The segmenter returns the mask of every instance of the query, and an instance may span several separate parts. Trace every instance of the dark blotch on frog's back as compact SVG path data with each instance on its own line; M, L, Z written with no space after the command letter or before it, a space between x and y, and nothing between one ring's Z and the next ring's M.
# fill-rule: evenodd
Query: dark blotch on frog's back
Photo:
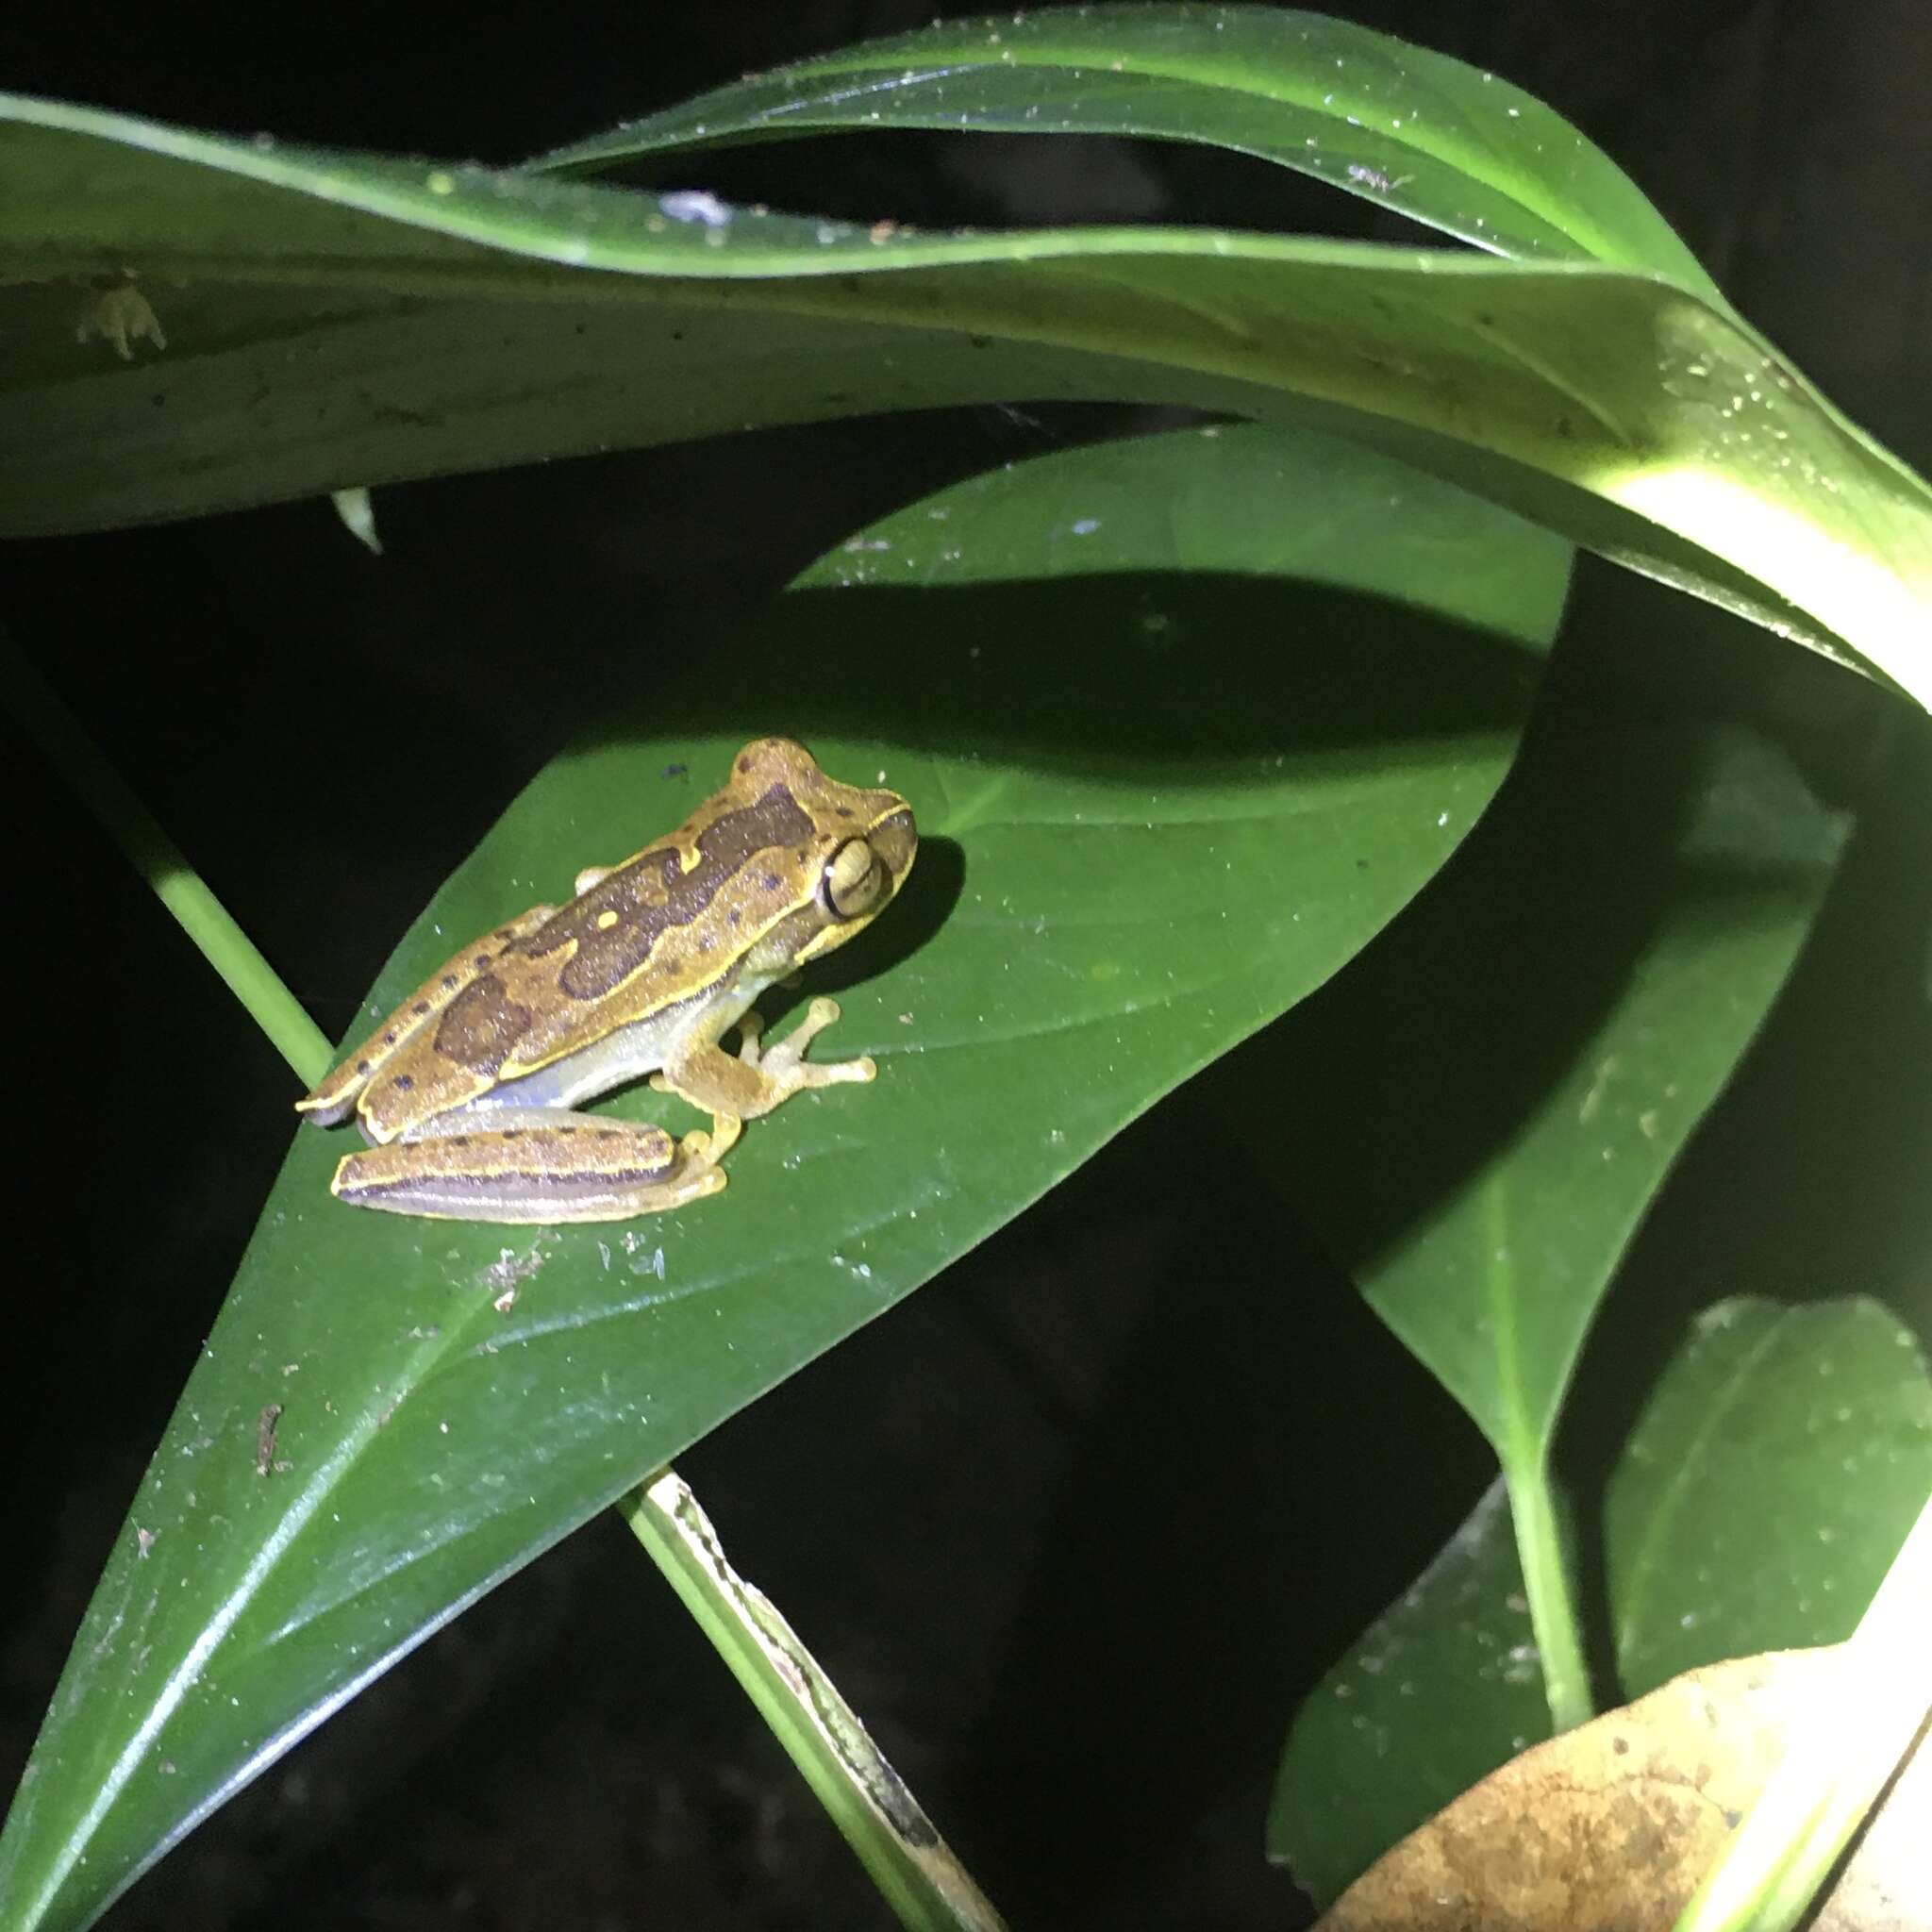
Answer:
M688 873L681 871L675 842L651 847L506 951L541 959L575 941L575 953L562 967L558 983L570 998L589 1002L605 996L646 966L660 941L701 923L721 889L741 874L758 852L799 846L812 838L816 826L786 785L774 784L753 804L721 813L697 838L698 864ZM599 920L609 912L617 917L600 928Z

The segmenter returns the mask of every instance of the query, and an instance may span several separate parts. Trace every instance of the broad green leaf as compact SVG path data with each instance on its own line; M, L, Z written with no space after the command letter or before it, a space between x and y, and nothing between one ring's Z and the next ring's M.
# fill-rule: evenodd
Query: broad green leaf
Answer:
M1078 133L1172 139L1218 146L1271 160L1504 256L1591 261L1660 274L1716 297L1717 290L1683 242L1623 171L1549 107L1492 74L1344 20L1272 6L1106 5L946 22L784 66L543 157L543 169L598 169L643 156L843 129L913 128L1036 134Z
M1350 971L1241 1057L1240 1076L1281 1096L1276 1134L1256 1151L1327 1241L1386 1322L1462 1403L1497 1449L1516 1494L1541 1507L1550 1435L1590 1320L1637 1223L1777 992L1832 874L1842 826L1813 801L1778 753L1740 728L1663 727L1615 715L1599 692L1557 688L1499 802L1456 863ZM1479 1651L1524 1666L1541 1703L1547 1660L1524 1632L1524 1565L1503 1541L1524 1529L1491 1494L1413 1593L1371 1628L1297 1714L1277 1780L1269 1847L1326 1898L1441 1804L1550 1726L1548 1709L1527 1716L1522 1683L1506 1674L1475 1685L1442 1662ZM1348 1815L1318 1795L1330 1777L1353 1793ZM1391 1656L1415 1660L1393 1676L1372 1666Z
M1511 1469L1541 1463L1590 1321L1629 1238L1687 1139L1729 1075L1783 982L1832 874L1842 825L1815 803L1783 756L1751 732L1588 715L1588 703L1544 720L1481 836L1380 945L1248 1058L1247 1073L1304 1103L1284 1110L1265 1157L1383 1319L1457 1398Z
M798 731L835 774L904 790L923 825L920 865L891 914L813 978L845 1006L827 1050L878 1058L876 1084L805 1096L746 1131L720 1198L634 1226L523 1233L354 1213L325 1196L345 1137L302 1130L103 1577L0 1844L0 1921L18 1927L83 1925L175 1838L440 1623L729 1414L886 1307L1039 1195L1161 1093L1309 991L1383 925L1455 847L1499 783L1560 604L1569 553L1550 539L1351 444L1229 428L1100 446L999 472L908 508L840 548L783 600L765 634L674 711L614 721L552 762L433 900L381 975L370 1008L384 1010L464 940L680 819L754 732ZM639 1091L614 1110L678 1124L673 1104ZM258 1471L262 1415L279 1406L268 1473Z
M1378 1618L1304 1701L1294 1718L1279 1768L1267 1827L1268 1851L1323 1907L1333 1901L1390 1846L1520 1750L1550 1735L1550 1725L1504 1484L1496 1479L1449 1542L1404 1595Z
M1637 1697L1680 1673L1731 1656L1835 1642L1848 1638L1932 1491L1932 1382L1912 1334L1884 1305L1864 1298L1801 1307L1740 1297L1705 1310L1651 1396L1622 1457L1606 1500L1606 1546L1620 1685Z
M0 321L14 346L0 399L0 527L24 533L165 517L550 456L857 413L1014 396L1159 401L1346 432L1503 504L1591 548L1889 677L1923 700L1932 693L1925 614L1932 602L1932 491L1841 417L1705 285L1589 259L1524 261L1178 227L938 235L732 209L698 192L653 195L530 175L224 141L63 104L0 95ZM131 343L127 364L98 341L74 341L82 294L58 278L96 278L104 265L138 267L173 347ZM1612 255L1656 256L1640 212L1609 210L1604 178L1582 164L1537 179L1539 213ZM1472 79L1456 92L1467 128L1439 160L1497 149L1506 184L1524 172L1507 94ZM1274 89L1309 85L1322 61L1291 41ZM1089 29L1099 60L1126 17L1115 13ZM1454 210L1433 168L1425 187L1436 220Z

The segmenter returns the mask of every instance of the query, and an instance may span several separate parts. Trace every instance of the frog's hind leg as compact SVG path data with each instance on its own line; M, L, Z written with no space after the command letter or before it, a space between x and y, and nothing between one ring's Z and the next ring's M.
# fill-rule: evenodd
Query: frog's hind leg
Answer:
M482 973L504 946L534 931L557 912L555 906L540 905L481 937L454 956L405 1000L361 1045L295 1106L297 1112L317 1125L331 1126L349 1117L367 1084L422 1026L442 1009Z
M622 1122L559 1108L496 1107L441 1116L389 1144L347 1157L338 1167L331 1192L350 1205L429 1218L518 1224L555 1224L618 1221L672 1208L723 1190L726 1178L718 1161L737 1139L740 1123L731 1115L720 1115L711 1133L695 1131L676 1140L657 1125Z

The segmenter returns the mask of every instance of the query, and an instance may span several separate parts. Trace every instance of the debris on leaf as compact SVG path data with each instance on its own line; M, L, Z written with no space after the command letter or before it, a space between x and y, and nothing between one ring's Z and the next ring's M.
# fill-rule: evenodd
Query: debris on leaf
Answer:
M136 285L132 271L125 271L122 276L105 280L94 287L75 325L75 341L83 343L97 335L111 345L124 362L133 360L132 343L145 339L158 351L166 348L166 340L154 309Z

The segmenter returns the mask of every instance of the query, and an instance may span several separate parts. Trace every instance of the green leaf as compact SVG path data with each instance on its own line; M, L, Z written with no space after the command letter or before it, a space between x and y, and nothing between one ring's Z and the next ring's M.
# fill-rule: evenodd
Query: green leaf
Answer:
M719 1199L632 1227L514 1232L351 1212L327 1199L326 1177L347 1137L302 1130L109 1561L0 1843L0 1921L18 1927L83 1925L166 1846L427 1632L717 1423L868 1320L1020 1210L1169 1088L1305 994L1387 921L1454 848L1499 783L1562 598L1569 553L1547 538L1350 444L1226 428L1100 446L999 472L909 508L840 548L783 600L763 640L651 721L616 719L550 764L434 899L385 969L369 1005L384 1011L464 940L678 821L756 731L798 731L836 774L902 789L921 817L921 861L891 914L811 978L845 1006L828 1050L877 1056L877 1083L806 1096L747 1130ZM613 1110L677 1123L673 1103L635 1092ZM280 1406L268 1474L257 1470L261 1417Z
M1388 1848L1514 1754L1549 1736L1550 1726L1504 1483L1493 1481L1465 1523L1414 1584L1372 1624L1298 1707L1281 1760L1266 1829L1269 1857L1291 1867L1297 1881L1324 1908Z
M1624 173L1546 105L1487 71L1348 22L1283 8L1104 5L946 22L781 67L543 157L542 169L598 169L650 154L698 150L827 130L912 128L1034 134L1078 133L1172 139L1221 147L1274 161L1503 256L1591 260L1664 275L1715 297L1717 291L1692 255Z
M1724 1083L1782 984L1832 874L1843 825L1813 800L1783 755L1750 732L1602 716L1589 702L1547 719L1480 837L1380 945L1245 1061L1256 1077L1307 1102L1285 1113L1265 1156L1384 1320L1463 1406L1508 1466L1541 1460L1591 1318L1629 1238L1683 1144Z
M1346 974L1241 1058L1241 1077L1277 1096L1276 1133L1256 1151L1400 1339L1457 1398L1496 1449L1508 1480L1541 1674L1558 1721L1574 1722L1589 1691L1547 1465L1560 1403L1595 1309L1630 1237L1690 1131L1724 1084L1783 982L1833 873L1842 825L1815 803L1780 755L1743 730L1657 725L1615 715L1602 693L1584 689L1565 707L1559 687L1498 804L1454 867ZM1362 1828L1330 1843L1285 1808L1323 1774L1296 1756L1326 1746L1333 1712L1288 1744L1270 1842L1318 1875L1355 1873L1423 1816L1368 1810ZM1480 1735L1439 1686L1410 1707L1397 1752L1429 1764L1452 1734L1458 1765L1523 1732L1519 1712L1502 1707Z
M1683 281L1600 259L1520 261L1179 227L936 235L730 209L701 193L644 194L531 175L229 142L58 103L0 95L0 322L13 346L0 396L0 525L20 532L98 526L761 425L1014 396L1158 401L1350 433L1594 548L1931 698L1932 491L1842 418L1697 278ZM1426 173L1439 219L1457 198L1439 170L1531 197L1538 218L1607 256L1660 259L1646 216L1539 121L1555 167L1530 179L1508 93L1470 75L1451 96L1464 128ZM28 284L109 273L138 267L175 349L129 345L134 363L74 336L77 291ZM1291 39L1256 91L1306 93L1334 58ZM1072 15L1054 25L1064 52L1084 30L1100 65L1134 16L1113 14L1083 30ZM1212 16L1174 33L1213 34Z
M1606 1541L1619 1678L1632 1698L1681 1673L1723 1657L1840 1641L1849 1636L1932 1491L1932 1383L1912 1334L1883 1304L1861 1298L1805 1307L1740 1297L1706 1309L1650 1397L1609 1487L1606 1505Z

